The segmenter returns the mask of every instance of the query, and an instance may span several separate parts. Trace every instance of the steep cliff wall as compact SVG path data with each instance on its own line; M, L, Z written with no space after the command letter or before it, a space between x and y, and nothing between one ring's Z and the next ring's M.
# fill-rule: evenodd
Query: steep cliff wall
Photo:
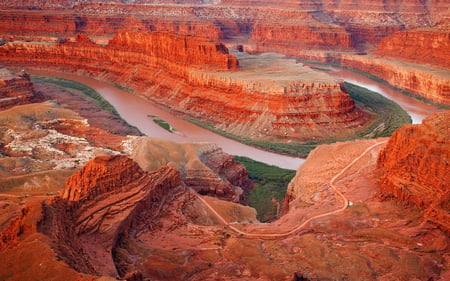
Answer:
M16 105L22 104L29 103L31 99L35 96L35 92L34 87L30 80L28 75L25 72L20 75L16 75L0 65L0 111Z
M377 47L376 54L385 57L390 57L396 59L401 59L411 61L416 63L433 65L449 69L450 67L450 41L450 25L446 26L441 25L433 28L424 28L397 32L383 39Z
M384 150L380 153L377 165L379 170L381 191L384 197L392 196L405 203L413 203L424 211L424 217L442 226L445 230L450 231L450 204L450 191L449 187L450 179L449 171L450 167L450 111L435 114L425 119L421 125L405 125L393 134Z
M167 33L143 33L127 31L120 31L107 46L96 45L79 36L77 42L60 44L9 43L0 47L0 56L6 63L39 67L47 67L83 71L106 80L114 82L135 90L150 99L166 107L214 124L220 128L234 134L262 140L307 140L313 138L343 137L352 135L366 120L364 113L357 109L352 101L342 88L342 81L338 81L323 73L316 72L295 62L273 54L261 57L238 54L243 63L239 70L236 56L228 54L228 50L221 44L199 39Z
M450 105L450 72L446 69L430 66L424 66L419 64L371 56L342 55L337 57L337 60L344 66L361 70L376 76L399 88L426 98L443 104Z
M253 26L252 35L251 39L256 42L256 51L263 52L266 50L276 50L281 53L292 54L299 49L304 49L341 50L348 50L353 48L352 35L344 28L340 26L331 24L326 24L311 21L302 23L297 20L291 24L285 21L279 22L270 22L261 21Z
M123 29L138 31L167 31L184 35L190 35L195 37L206 38L217 40L223 37L223 31L214 22L193 17L183 18L169 18L151 17L143 18L136 15L127 15L103 13L95 14L95 10L90 13L85 13L83 9L77 13L77 11L65 10L54 13L46 11L37 11L19 10L12 13L7 10L0 11L0 16L5 20L0 27L0 35L11 40L43 41L52 41L64 40L73 38L79 33L89 34L90 37L95 37L102 42L107 38L111 38L118 30Z

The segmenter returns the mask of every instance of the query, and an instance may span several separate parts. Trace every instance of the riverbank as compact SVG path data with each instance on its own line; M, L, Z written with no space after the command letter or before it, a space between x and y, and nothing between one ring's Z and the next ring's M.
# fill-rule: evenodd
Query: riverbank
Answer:
M359 69L343 65L339 62L324 62L312 61L301 59L297 59L297 61L302 63L309 64L311 68L322 71L331 72L333 71L328 68L316 67L319 66L331 66L337 68L345 69L358 74L364 76L373 81L377 83L388 87L397 92L426 104L436 106L440 109L445 110L449 110L450 106L442 103L437 102L415 93L405 90L394 85L390 83L386 80L375 75Z
M234 135L216 128L212 125L192 118L184 118L189 122L223 136L241 143L275 153L304 158L308 156L309 152L319 145L333 143L337 141L345 141L360 138L373 138L390 136L392 132L399 128L404 124L411 123L411 120L406 112L394 102L374 92L349 83L345 83L348 93L361 109L370 112L374 121L363 130L360 131L354 138L340 139L330 139L318 141L311 141L300 143L273 143L254 140L247 138ZM120 116L116 109L101 96L90 87L78 82L59 77L34 76L34 80L48 83L52 83L62 87L70 88L84 91L89 96L95 100L104 108L111 111ZM178 131L177 126L159 115L154 115ZM118 90L125 90L112 85ZM129 95L133 93L127 92Z
M273 143L254 140L234 135L219 129L210 124L191 118L185 118L190 122L224 136L246 144L277 153L306 158L313 149L320 145L333 143L339 141L355 140L360 138L365 139L369 138L388 137L396 130L405 124L410 124L412 120L405 110L401 108L398 104L388 99L377 93L350 83L345 82L345 86L350 96L362 110L369 111L374 121L357 134L354 138L338 139L330 139L318 141L311 141L300 143Z
M137 127L142 133L150 137L159 138L179 142L205 142L214 143L218 145L227 153L234 155L244 156L269 165L274 165L282 168L294 170L298 168L305 160L301 158L282 155L255 148L217 134L184 120L146 100L139 96L118 88L108 83L84 76L61 72L31 69L26 70L34 75L57 77L75 81L88 86L96 91L115 108L122 118L127 121L130 125ZM170 132L163 128L147 116L153 115L166 122L172 126L177 132L176 134Z

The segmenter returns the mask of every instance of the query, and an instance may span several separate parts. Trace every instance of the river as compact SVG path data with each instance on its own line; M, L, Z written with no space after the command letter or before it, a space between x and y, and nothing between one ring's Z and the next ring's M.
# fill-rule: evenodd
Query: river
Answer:
M76 81L86 85L94 89L113 106L115 107L120 116L130 124L137 127L140 131L148 136L178 142L197 142L214 143L218 145L226 152L232 155L244 156L270 165L274 165L282 168L295 170L306 160L301 158L288 156L265 151L233 140L220 135L198 126L174 115L158 107L149 101L123 90L117 88L105 82L88 77L65 73L61 72L28 70L30 74L37 75L58 77ZM164 129L155 123L149 115L154 115L170 124L176 131L176 133L172 133Z
M425 103L401 93L384 84L379 83L363 75L346 69L334 67L325 67L330 70L327 73L337 78L343 79L347 82L363 87L378 93L394 101L402 107L411 117L413 124L419 124L428 116L433 113L444 111L444 109L440 109L437 105Z
M215 143L221 147L226 152L233 155L245 156L264 163L288 169L296 170L305 160L301 158L293 157L269 152L261 150L227 138L191 123L170 113L158 107L149 101L123 90L117 88L105 82L83 76L59 72L47 71L30 71L31 74L58 77L76 81L84 84L94 89L108 101L113 106L114 106L122 118L148 136L178 142L200 142ZM417 100L404 95L385 85L376 82L362 75L345 69L330 67L330 71L326 72L335 77L369 89L379 93L397 102L401 107L405 109L412 118L413 123L420 123L426 117L434 112L442 111L434 105L429 105ZM155 123L149 115L153 115L168 122L176 131L176 133L172 133L164 129Z

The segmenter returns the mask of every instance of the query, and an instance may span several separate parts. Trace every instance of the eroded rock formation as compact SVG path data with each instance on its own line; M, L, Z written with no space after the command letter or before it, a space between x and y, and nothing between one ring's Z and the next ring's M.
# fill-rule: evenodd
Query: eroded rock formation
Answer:
M421 65L417 63L396 60L380 57L368 55L361 56L349 55L338 55L336 60L344 66L360 70L376 76L399 88L433 101L447 105L450 105L450 74L449 70L441 67Z
M429 64L449 69L450 67L450 56L447 50L450 50L450 19L449 23L436 26L432 28L425 28L408 30L394 33L381 41L377 48L376 54L383 56L403 59L417 63L424 64Z
M105 156L101 157L97 157L93 160L89 162L75 175L67 179L66 188L61 198L71 201L89 200L95 198L98 194L102 194L112 192L120 192L120 190L113 190L120 186L126 186L136 181L143 176L143 172L135 162L130 159L119 156Z
M13 106L22 104L29 103L31 99L35 96L35 91L33 85L30 80L29 75L25 72L19 75L14 74L4 67L0 66L0 110L6 109Z
M128 138L124 135L139 134L135 130L128 128L125 122L111 112L102 110L98 104L92 103L91 99L76 91L72 92L44 83L32 84L26 74L20 76L13 74L6 69L2 69L11 79L5 80L6 85L1 92L11 97L1 99L8 101L9 106L0 110L0 191L18 194L51 194L58 191L64 186L65 178L73 173L73 169L80 167L97 155L110 155L117 154L123 151L122 142ZM28 104L17 104L21 102Z
M151 171L160 167L168 164L176 166L180 171L183 182L189 187L201 194L208 194L226 200L237 202L241 202L245 200L246 193L249 192L253 184L249 179L247 169L241 164L233 160L233 157L223 152L221 148L215 145L207 144L176 143L152 138L142 137L134 140L130 140L129 145L131 147L130 156L146 171Z
M449 187L450 177L448 172L450 168L450 110L443 113L435 114L425 119L421 125L405 125L394 133L385 149L381 152L378 161L378 167L380 174L380 181L382 196L387 197L392 196L405 203L413 203L423 211L425 218L438 224L450 232L450 217L449 213L450 191Z
M175 188L181 185L179 174L177 170L167 166L149 173L142 171L135 162L124 156L95 158L68 180L66 189L62 198L54 198L53 202L44 207L44 216L40 226L40 231L58 240L59 255L78 270L86 273L113 276L117 275L114 259L114 247L118 240L120 235L127 235L131 225L141 218L145 220L145 226L149 227L158 221L151 219L157 217L163 209L164 198L171 194ZM88 264L77 262L83 260L82 252L88 256ZM64 212L68 210L69 219L61 216ZM54 234L63 233L59 237ZM69 257L66 252L72 253Z
M321 146L312 153L304 165L300 182L298 177L295 181L303 186L296 190L297 199L292 202L290 211L278 221L268 224L255 224L255 212L250 208L208 197L199 197L183 183L183 177L171 163L151 172L142 171L135 162L125 156L106 156L92 161L70 179L68 189L73 190L75 182L81 185L79 200L67 200L58 196L44 202L39 198L26 199L23 209L1 231L0 278L22 281L28 273L42 280L57 277L66 280L93 280L98 278L178 280L212 279L289 280L296 276L312 280L324 280L344 276L350 280L366 280L393 279L444 280L448 274L448 236L432 224L420 222L420 213L414 208L397 204L393 201L380 201L376 195L377 187L375 169L378 153L384 145L383 140L366 140ZM376 143L380 144L370 151L335 181L335 185L352 203L346 210L326 216L322 214L341 207L343 201L330 188L329 181L363 151ZM211 155L210 166L226 168L228 162L212 146L200 155ZM190 155L169 147L159 154L174 153L172 159L182 159ZM312 216L318 216L296 232L289 235L285 234ZM259 237L243 237L230 226ZM0 194L1 205L12 199ZM92 181L84 179L88 174Z
M299 140L335 138L350 136L366 122L367 116L357 108L342 87L342 81L338 81L323 73L316 72L309 68L275 55L263 56L252 56L239 53L235 56L228 54L228 50L224 45L201 39L167 33L143 33L127 31L120 31L106 47L89 42L84 36L79 36L77 42L52 45L29 43L9 43L2 46L0 55L6 62L37 67L46 67L70 69L79 71L83 70L92 75L121 84L137 91L153 101L166 107L214 124L221 129L237 135L263 140ZM240 58L241 64L238 72L238 63L236 56ZM281 71L283 76L277 75Z

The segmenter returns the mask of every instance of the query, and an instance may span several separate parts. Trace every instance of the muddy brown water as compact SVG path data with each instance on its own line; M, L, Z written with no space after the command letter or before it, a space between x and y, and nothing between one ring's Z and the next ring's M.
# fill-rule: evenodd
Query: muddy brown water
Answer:
M398 104L411 116L413 124L419 124L428 116L433 113L444 111L444 109L440 109L437 105L432 104L428 104L408 96L388 86L372 80L363 75L345 69L333 67L328 67L332 71L327 71L327 73L337 78L343 79L347 82L363 87L378 93L394 101Z
M245 156L264 163L288 169L296 170L305 160L305 159L273 153L261 150L227 138L191 123L164 110L149 101L113 86L105 82L88 77L60 72L47 71L39 70L30 71L31 74L37 75L58 77L76 81L86 85L94 89L113 106L114 106L122 118L148 136L178 142L197 142L214 143L220 146L226 152L233 155ZM346 81L369 89L379 93L386 97L395 101L412 117L413 123L419 123L429 115L435 112L444 111L435 105L429 105L405 95L387 86L377 82L357 73L347 70L339 68L329 67L328 74ZM155 123L149 115L156 116L170 124L177 132L172 133L164 129Z
M95 90L113 106L114 106L122 118L148 136L178 142L195 142L214 143L218 145L226 152L232 155L244 156L270 165L274 165L282 168L296 170L305 160L305 159L273 153L258 149L227 138L191 123L162 109L141 97L132 94L128 92L115 87L105 82L90 78L73 74L58 72L38 70L30 70L29 73L36 75L49 76L58 77L71 80L87 85ZM149 115L156 116L170 124L176 131L174 134L157 125Z

